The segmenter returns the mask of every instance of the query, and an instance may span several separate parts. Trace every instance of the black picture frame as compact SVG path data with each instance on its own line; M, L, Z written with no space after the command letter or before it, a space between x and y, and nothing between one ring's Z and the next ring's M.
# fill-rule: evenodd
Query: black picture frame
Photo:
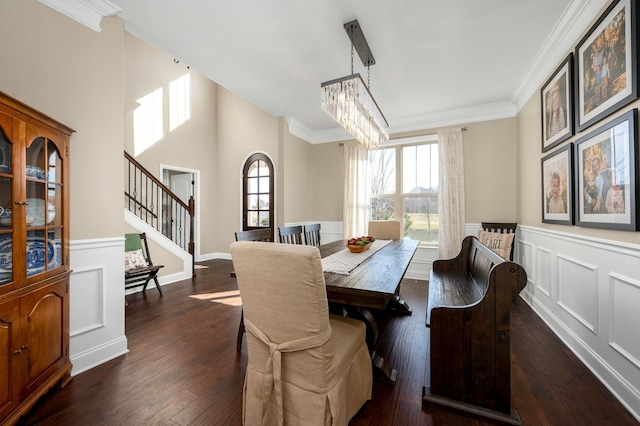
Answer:
M575 186L576 225L586 227L631 231L637 231L639 222L637 210L638 188L637 183L638 157L637 109L632 109L589 133L576 141L574 154L576 167Z
M542 193L542 222L565 225L573 225L574 221L573 194L573 186L574 173L573 166L573 144L570 143L565 146L545 156L541 161Z
M577 46L575 53L576 64L575 89L576 98L575 105L575 120L576 132L582 131L638 98L638 79L637 64L638 34L637 30L638 10L635 0L614 0Z
M574 100L573 83L574 79L573 54L569 53L567 57L558 67L542 87L540 91L541 99L542 133L542 152L546 152L560 144L569 138L574 135Z

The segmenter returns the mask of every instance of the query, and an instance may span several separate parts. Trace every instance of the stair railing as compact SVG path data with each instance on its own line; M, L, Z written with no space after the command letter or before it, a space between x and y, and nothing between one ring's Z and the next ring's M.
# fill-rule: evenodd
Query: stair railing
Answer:
M171 240L194 257L194 226L195 204L194 199L191 195L187 204L179 198L168 188L125 151L125 182L124 199L125 207L146 223ZM195 277L195 268L192 273Z

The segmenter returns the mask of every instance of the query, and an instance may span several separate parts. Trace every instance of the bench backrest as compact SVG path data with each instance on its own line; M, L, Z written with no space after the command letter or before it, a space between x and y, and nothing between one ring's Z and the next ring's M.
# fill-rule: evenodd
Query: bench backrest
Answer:
M521 266L511 261L507 261L484 245L475 236L467 236L463 241L462 248L457 257L450 260L438 261L434 262L434 269L447 270L453 272L463 272L470 277L472 277L477 289L479 299L486 292L489 282L491 271L495 266L505 263L504 268L509 271L518 272L509 277L504 276L506 280L512 283L512 299L514 300L526 285L526 274Z
M489 279L492 268L496 265L504 262L505 260L486 247L475 238L473 237L467 260L468 262L468 274L472 277L481 295L484 295L489 285Z

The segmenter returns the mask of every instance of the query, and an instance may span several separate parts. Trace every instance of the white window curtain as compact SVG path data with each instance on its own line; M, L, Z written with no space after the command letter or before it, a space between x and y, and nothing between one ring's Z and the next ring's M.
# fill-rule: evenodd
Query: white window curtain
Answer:
M446 259L454 257L459 253L462 241L465 236L465 208L464 175L463 146L462 129L446 129L438 132L439 170L438 210L439 220L438 242L440 259Z
M365 235L367 234L367 212L368 208L367 199L368 157L368 151L363 145L356 141L344 142L344 166L345 178L344 183L343 222L343 235L344 239Z

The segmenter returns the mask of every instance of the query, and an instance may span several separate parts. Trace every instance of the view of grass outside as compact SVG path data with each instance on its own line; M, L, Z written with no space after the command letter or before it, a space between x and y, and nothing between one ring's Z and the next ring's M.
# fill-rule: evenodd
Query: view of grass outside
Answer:
M423 244L437 244L439 224L438 209L438 148L437 143L419 145L401 146L370 151L369 156L369 209L370 220L402 220L405 238L419 240ZM402 188L401 192L395 188Z
M410 198L405 198L403 220L404 232L405 236L411 239L419 240L424 243L433 244L437 244L438 240L439 218L437 212L437 197L423 197L417 198L414 197Z

